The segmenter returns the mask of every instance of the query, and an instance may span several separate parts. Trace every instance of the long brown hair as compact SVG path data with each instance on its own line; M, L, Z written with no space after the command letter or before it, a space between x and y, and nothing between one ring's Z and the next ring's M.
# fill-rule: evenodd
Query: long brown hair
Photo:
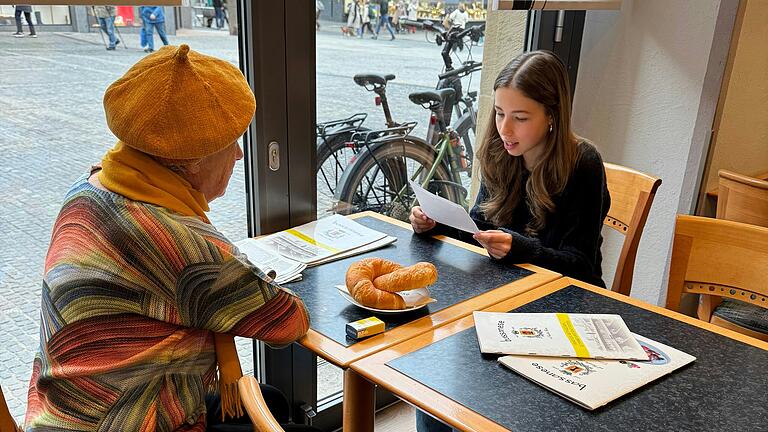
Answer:
M564 65L553 53L546 51L534 51L521 54L511 61L499 74L494 84L494 91L502 87L517 89L527 97L543 105L547 116L551 119L552 131L546 135L541 159L532 168L528 181L522 186L522 179L526 169L522 156L510 156L505 149L495 123L495 108L492 108L478 152L482 176L490 197L479 206L486 218L496 226L503 226L511 223L514 210L517 205L524 186L527 193L527 203L533 216L526 228L526 234L535 236L545 226L547 214L556 211L552 197L564 189L578 158L578 137L571 131L571 99L567 74Z

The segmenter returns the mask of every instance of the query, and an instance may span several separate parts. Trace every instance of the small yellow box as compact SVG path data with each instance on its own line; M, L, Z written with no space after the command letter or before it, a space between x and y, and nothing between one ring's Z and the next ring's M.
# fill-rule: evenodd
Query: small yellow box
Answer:
M385 330L385 323L376 317L367 318L352 322L346 324L346 333L350 338L357 339L381 333Z

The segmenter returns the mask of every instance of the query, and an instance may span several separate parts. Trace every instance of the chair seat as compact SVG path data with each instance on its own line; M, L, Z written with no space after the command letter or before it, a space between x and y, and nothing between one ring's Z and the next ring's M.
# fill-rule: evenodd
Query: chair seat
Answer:
M768 334L768 309L764 308L740 301L731 299L724 298L722 303L713 311L713 315L729 322L756 332Z

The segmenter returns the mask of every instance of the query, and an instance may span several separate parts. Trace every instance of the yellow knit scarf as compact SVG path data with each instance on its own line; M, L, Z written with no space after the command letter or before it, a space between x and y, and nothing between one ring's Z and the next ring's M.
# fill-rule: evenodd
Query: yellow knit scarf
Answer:
M159 206L187 216L197 216L207 223L210 223L205 214L209 209L207 201L203 194L192 187L188 181L149 156L119 141L103 158L99 180L106 189L132 200ZM222 333L214 333L214 341L219 374L218 381L222 406L222 421L228 416L239 417L244 414L236 383L242 375L233 336Z

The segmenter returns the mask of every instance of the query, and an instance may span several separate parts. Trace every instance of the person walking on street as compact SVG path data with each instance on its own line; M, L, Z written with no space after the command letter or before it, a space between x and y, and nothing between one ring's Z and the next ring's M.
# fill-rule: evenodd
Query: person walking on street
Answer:
M389 17L389 0L382 0L379 2L380 10L380 19L376 29L375 35L372 38L377 39L382 26L385 25L391 36L391 40L395 39L394 31L391 23Z
M376 7L372 4L366 0L362 1L363 12L362 16L363 22L359 35L361 38L364 37L366 29L373 35L374 31L371 22L376 22L377 15L376 14Z
M223 0L212 0L212 5L214 9L216 24L217 29L223 28L224 24Z
M464 3L460 2L457 8L448 15L444 20L443 25L446 30L456 27L460 28L461 30L465 29L466 25L469 20L469 16L466 10Z
M342 33L348 36L357 36L361 30L363 21L363 13L367 14L367 11L364 11L362 0L357 0L349 4L347 23L346 27L342 27Z
M166 36L164 23L165 21L163 6L140 6L140 12L144 25L147 41L147 48L143 51L148 52L154 52L154 29L157 29L158 34L164 45L170 45Z
M15 5L15 20L17 32L13 35L18 38L23 38L24 34L22 29L21 16L23 12L30 31L29 37L36 38L37 36L31 16L32 12L32 5Z
M148 45L144 23L142 21L142 27L140 30L140 44L142 49L146 49Z
M315 21L316 26L316 30L319 30L320 28L319 18L322 12L325 8L324 3L320 0L316 0L316 23Z
M116 13L116 6L93 6L93 12L99 23L101 30L108 35L109 43L106 49L109 50L115 50L116 45L120 43L120 41L115 35L115 29L114 24Z

